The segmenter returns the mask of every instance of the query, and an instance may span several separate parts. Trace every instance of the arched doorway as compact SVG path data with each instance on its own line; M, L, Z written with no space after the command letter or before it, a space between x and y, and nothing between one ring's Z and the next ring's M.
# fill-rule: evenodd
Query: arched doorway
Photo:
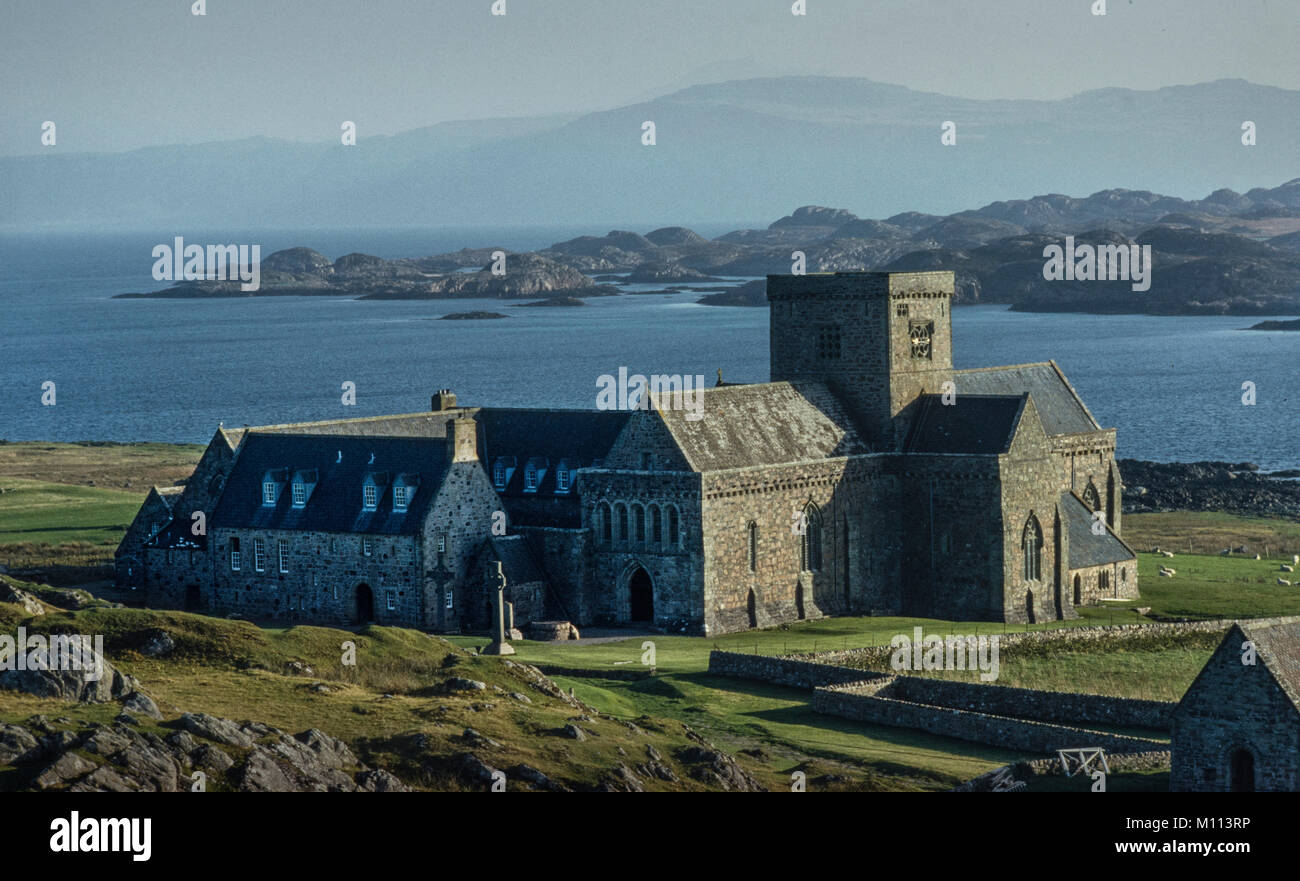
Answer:
M628 584L630 607L629 620L636 622L654 622L654 604L653 587L650 577L644 568L638 566L629 579Z
M1073 602L1076 606L1080 605L1082 600L1081 585L1081 575L1075 574L1073 581Z
M1231 757L1230 768L1230 791L1237 792L1255 792L1255 763L1253 754L1246 748L1235 750Z
M356 591L356 623L363 624L372 622L374 614L374 603L372 589L364 583L357 586Z

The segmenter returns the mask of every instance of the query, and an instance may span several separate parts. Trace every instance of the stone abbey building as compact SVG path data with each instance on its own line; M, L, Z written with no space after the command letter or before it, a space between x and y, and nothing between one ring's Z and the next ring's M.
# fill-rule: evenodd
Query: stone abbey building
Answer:
M771 382L708 387L688 408L671 388L653 389L644 408L619 411L463 407L449 390L436 394L427 413L217 431L184 489L152 491L117 553L118 580L144 590L148 604L275 620L344 623L367 621L444 631L487 628L497 562L502 566L517 625L557 617L583 624L639 624L711 635L828 615L900 615L1017 622L1072 618L1078 605L1138 594L1136 556L1121 537L1121 478L1115 463L1116 430L1100 428L1054 362L956 371L952 365L952 272L769 275Z

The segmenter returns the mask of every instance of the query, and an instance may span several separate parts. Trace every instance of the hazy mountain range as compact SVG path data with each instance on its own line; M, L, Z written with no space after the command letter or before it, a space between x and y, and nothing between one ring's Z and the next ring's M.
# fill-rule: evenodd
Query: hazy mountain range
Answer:
M611 225L632 222L704 223L773 216L788 206L809 203L844 206L862 216L889 216L908 209L943 214L1015 193L1092 192L1112 187L1132 187L1193 197L1227 186L1241 191L1294 178L1300 164L1300 92L1231 80L1146 91L1102 89L1055 101L960 99L857 78L774 77L695 86L635 105L578 115L446 123L385 138L358 131L358 146L256 139L197 145L155 147L117 154L73 154L58 145L37 156L0 158L0 230L89 227L166 229L439 225ZM1023 227L1021 210L1057 210L1048 202L1008 207L998 219ZM1242 146L1241 125L1248 120L1256 124L1258 146ZM941 145L941 125L956 122L956 146ZM642 122L656 123L656 145L642 145ZM237 103L203 112L239 112Z

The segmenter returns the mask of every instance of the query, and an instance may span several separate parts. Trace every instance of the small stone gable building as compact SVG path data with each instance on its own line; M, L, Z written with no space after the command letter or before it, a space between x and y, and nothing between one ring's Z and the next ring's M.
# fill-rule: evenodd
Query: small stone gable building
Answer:
M1181 700L1173 715L1170 791L1300 791L1300 617L1265 622L1236 622Z
M344 623L369 620L435 629L485 628L499 562L519 627L543 617L714 634L830 615L898 615L1017 622L1075 618L1075 606L1138 594L1136 556L1120 535L1120 477L1114 461L1116 431L1100 428L1054 362L958 371L951 364L951 272L771 276L771 382L717 384L688 403L670 388L651 389L644 406L627 411L463 407L449 390L437 392L428 413L218 431L163 531L143 542L148 602L260 617ZM189 518L199 509L208 517L207 535L194 535Z

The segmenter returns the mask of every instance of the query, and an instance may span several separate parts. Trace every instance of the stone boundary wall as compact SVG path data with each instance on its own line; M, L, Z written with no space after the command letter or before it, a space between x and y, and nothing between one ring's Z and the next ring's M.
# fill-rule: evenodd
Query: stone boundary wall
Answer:
M762 681L767 683L810 690L820 686L879 680L888 681L894 677L884 674L867 672L806 660L713 650L710 654L708 669L710 675Z
M1090 724L1170 730L1176 703L1069 692L1058 692L912 676L899 676L889 690L889 697L906 701L1001 716L1074 725Z
M1103 747L1109 752L1146 752L1165 749L1166 745L1156 740L1118 735L1081 728L915 703L882 696L891 684L887 681L874 680L866 683L825 686L814 689L811 707L816 712L868 723L915 729L942 736L1009 749L1039 753L1052 753L1059 749L1087 747Z
M1058 758L1036 760L999 767L955 786L950 792L991 792L993 783L999 776L1009 773L1013 779L1023 781L1036 776L1065 776ZM1169 769L1171 761L1171 753L1165 749L1145 752L1116 754L1107 753L1106 761L1111 773ZM1083 777L1080 782L1081 789L1091 789L1090 778Z
M1152 635L1224 632L1235 623L1252 626L1292 623L1300 621L1300 616L1247 619L1219 619L1168 623L1152 622L1141 624L1058 628L1026 632L1004 633L992 630L978 634L985 637L998 636L1000 650L1025 645L1062 643L1066 645L1134 639ZM887 645L835 651L792 654L786 658L836 665L851 660L888 661L895 649ZM924 634L945 637L949 634L935 630ZM911 639L912 633L910 629L904 633Z

